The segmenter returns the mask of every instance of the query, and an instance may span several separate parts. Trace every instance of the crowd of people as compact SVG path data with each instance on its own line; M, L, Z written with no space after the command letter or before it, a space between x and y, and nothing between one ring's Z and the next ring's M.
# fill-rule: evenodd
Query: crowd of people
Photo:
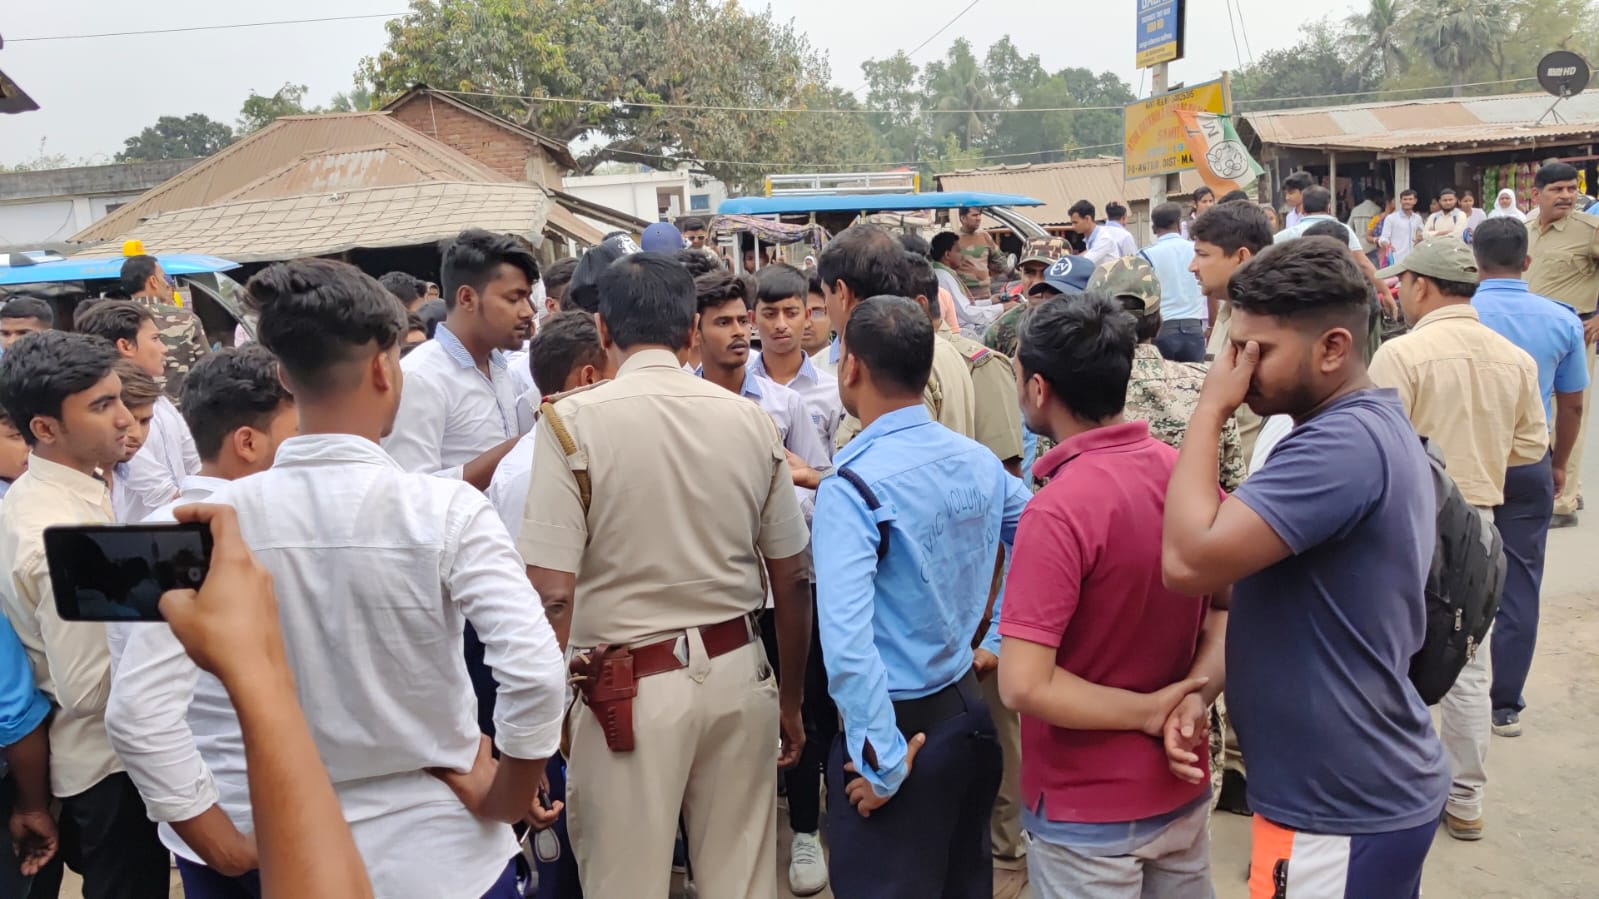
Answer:
M703 898L776 897L778 792L787 798L790 891L854 897L1090 897L1210 897L1212 809L1254 815L1249 894L1303 899L1416 897L1435 832L1476 841L1487 829L1489 734L1520 735L1547 531L1577 479L1599 299L1599 220L1577 211L1576 171L1556 162L1538 170L1535 218L1453 216L1379 235L1392 261L1378 270L1362 231L1331 216L1328 190L1296 181L1282 228L1251 198L1203 196L1150 211L1155 240L1140 248L1121 205L1072 207L1076 239L1037 238L1012 263L971 209L930 240L861 223L835 236L810 266L724 266L696 230L656 226L546 267L515 237L467 230L443 251L438 300L419 279L315 259L266 266L246 286L257 343L207 352L154 258L128 260L121 299L82 304L69 331L56 329L50 305L22 299L0 308L0 716L16 889L54 897L64 864L82 875L86 899L166 897L172 858L189 897L664 897L679 865ZM165 624L67 622L56 612L42 538L52 524L208 522L216 543L204 587L162 597ZM1476 527L1496 526L1508 571L1491 638L1448 674L1436 730L1412 664L1428 640L1444 525L1428 453L1440 456Z

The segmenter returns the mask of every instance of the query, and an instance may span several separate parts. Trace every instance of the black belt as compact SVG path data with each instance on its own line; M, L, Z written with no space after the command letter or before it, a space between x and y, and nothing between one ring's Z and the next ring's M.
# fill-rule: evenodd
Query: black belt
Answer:
M1592 319L1599 311L1584 313L1578 313L1580 320L1585 321Z
M975 675L968 670L960 679L936 692L924 697L893 702L897 728L907 740L919 733L927 733L935 726L967 711L980 694Z

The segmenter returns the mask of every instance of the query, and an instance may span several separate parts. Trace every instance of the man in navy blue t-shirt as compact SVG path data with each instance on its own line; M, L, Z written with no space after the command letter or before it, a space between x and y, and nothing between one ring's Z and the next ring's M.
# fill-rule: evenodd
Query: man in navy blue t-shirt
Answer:
M1229 293L1233 308L1230 342L1209 373L1167 492L1162 565L1168 585L1194 595L1234 584L1226 654L1228 707L1249 765L1248 801L1255 811L1250 894L1272 896L1277 882L1295 899L1407 899L1418 895L1422 869L1449 787L1451 773L1425 706L1408 678L1409 661L1423 643L1424 587L1435 539L1435 501L1428 462L1396 392L1372 387L1361 353L1374 297L1344 246L1329 238L1307 238L1271 247L1232 276ZM1296 426L1233 496L1219 501L1215 487L1220 426L1241 401L1261 416L1290 414Z

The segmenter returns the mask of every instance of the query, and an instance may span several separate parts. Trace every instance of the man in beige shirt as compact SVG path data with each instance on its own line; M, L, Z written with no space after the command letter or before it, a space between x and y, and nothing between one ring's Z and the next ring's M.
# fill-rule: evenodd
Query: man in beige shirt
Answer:
M1581 467L1595 367L1594 343L1599 340L1599 318L1594 317L1599 300L1599 217L1575 211L1579 196L1577 169L1567 163L1553 162L1542 166L1535 175L1531 197L1536 207L1536 216L1528 221L1530 266L1526 278L1530 291L1573 307L1584 322L1589 386L1583 396L1583 411L1577 441L1567 465L1564 487L1556 498L1551 527L1568 527L1577 524L1576 513L1581 495Z
M61 804L60 823L62 858L83 877L85 897L139 899L168 896L168 858L137 791L111 747L103 720L110 684L110 659L104 624L64 621L58 616L43 546L43 529L59 524L108 524L113 520L108 488L95 472L120 462L133 418L121 402L121 381L112 369L118 354L107 342L84 335L50 330L15 344L0 363L0 401L31 447L28 471L14 482L0 507L0 604L28 653L38 687L57 707L49 731L51 789ZM54 895L45 883L34 884L41 894Z
M695 313L695 285L673 257L643 252L615 262L600 275L599 334L618 372L615 379L561 398L539 419L531 484L518 546L585 698L569 713L568 827L586 894L597 896L664 896L668 891L676 823L681 809L700 894L776 899L774 770L797 762L804 743L800 704L811 626L806 549L809 537L775 425L758 405L683 371L675 354L688 340ZM767 579L773 595L782 678L775 683L752 616L763 607Z
M1373 358L1369 375L1378 386L1396 388L1417 433L1437 444L1462 495L1487 517L1503 502L1507 468L1536 463L1548 452L1548 431L1535 362L1526 352L1480 322L1470 301L1477 288L1478 270L1471 248L1454 237L1426 239L1400 264L1384 271L1382 277L1400 277L1399 296L1407 321L1416 322L1410 332L1382 345ZM1479 647L1442 703L1440 733L1454 776L1445 812L1445 826L1456 839L1475 840L1482 838L1485 764L1491 726L1487 647Z

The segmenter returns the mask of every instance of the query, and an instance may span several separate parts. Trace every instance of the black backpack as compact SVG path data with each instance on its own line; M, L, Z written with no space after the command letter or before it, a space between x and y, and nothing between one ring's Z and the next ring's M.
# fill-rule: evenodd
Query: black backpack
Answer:
M1480 648L1494 620L1506 578L1506 564L1501 534L1461 494L1436 447L1423 438L1437 502L1436 544L1425 588L1426 617L1424 646L1411 658L1409 677L1428 706L1437 703L1447 694L1466 664Z

